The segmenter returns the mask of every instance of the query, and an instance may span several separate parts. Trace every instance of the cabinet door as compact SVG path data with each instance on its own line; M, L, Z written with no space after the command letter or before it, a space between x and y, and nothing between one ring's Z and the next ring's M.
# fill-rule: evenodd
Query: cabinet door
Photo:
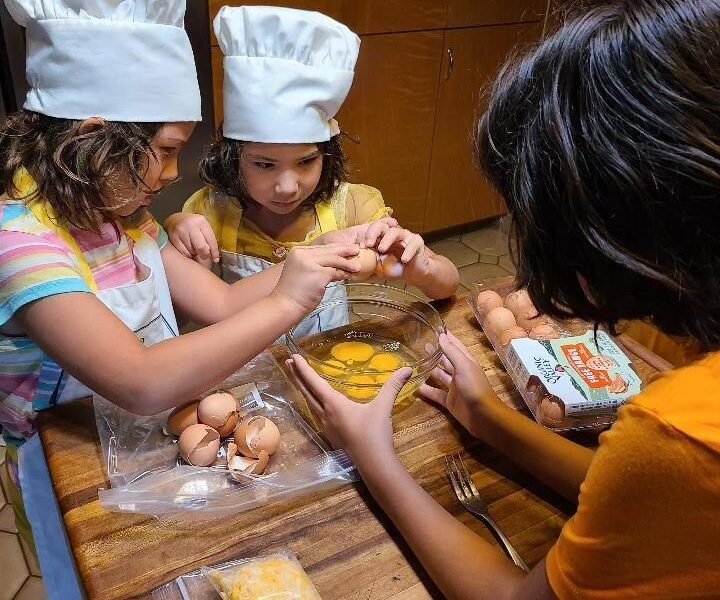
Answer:
M475 166L472 141L477 117L483 113L487 104L480 92L490 86L505 58L516 45L535 41L541 33L541 24L528 24L451 30L446 31L444 52L445 60L440 84L424 231L434 231L485 219L506 212L504 204Z
M442 29L445 25L446 7L445 0L273 0L272 5L321 12L341 22L358 34L371 34L436 29ZM222 6L267 5L267 0L209 0L209 9L211 23ZM217 43L211 31L213 45ZM491 5L496 0L490 0Z
M448 0L447 13L447 28L487 25L507 24L523 22L529 22L542 20L547 9L548 0Z
M395 209L395 215L404 226L415 231L422 231L433 138L433 129L443 42L443 32L418 32L412 33L364 36L354 83L350 93L338 116L340 127L358 143L345 138L343 144L350 161L351 181L372 185L381 191L387 204Z

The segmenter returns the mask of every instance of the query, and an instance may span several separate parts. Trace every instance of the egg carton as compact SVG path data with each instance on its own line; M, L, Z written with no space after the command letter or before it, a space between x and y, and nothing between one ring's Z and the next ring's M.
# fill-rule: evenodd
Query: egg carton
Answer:
M565 432L577 430L602 430L610 426L616 418L618 405L609 406L605 403L600 403L596 406L590 405L577 413L566 413L563 397L551 394L537 376L528 377L516 350L517 343L502 345L497 337L487 330L484 324L485 315L479 308L477 303L478 295L483 291L488 290L497 291L505 300L505 295L488 285L476 284L467 299L479 325L504 367L535 420L545 427L557 432ZM571 319L561 322L542 314L543 322L552 327L557 334L557 340L582 335L594 330L593 325L579 319ZM600 333L604 336L609 337L604 331Z

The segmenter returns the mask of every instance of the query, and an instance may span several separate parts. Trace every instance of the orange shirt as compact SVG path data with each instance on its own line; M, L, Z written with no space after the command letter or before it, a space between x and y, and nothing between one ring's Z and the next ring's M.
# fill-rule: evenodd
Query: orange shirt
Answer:
M559 599L606 600L624 598L659 599L720 598L720 351L697 362L661 377L622 409L614 426L600 437L600 446L581 488L577 513L569 520L547 558L546 567L550 584Z

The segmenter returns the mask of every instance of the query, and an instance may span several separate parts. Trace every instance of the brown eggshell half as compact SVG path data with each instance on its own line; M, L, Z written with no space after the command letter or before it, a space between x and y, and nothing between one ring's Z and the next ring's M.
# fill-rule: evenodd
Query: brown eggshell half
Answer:
M220 445L220 435L213 428L203 424L196 424L188 427L181 434L178 442L180 455L187 462L195 466L209 466L215 462Z
M166 429L171 435L179 436L185 429L191 425L198 424L197 409L199 403L196 401L185 406L177 408L172 412L168 418Z
M235 442L240 452L247 457L255 458L259 458L259 452L263 450L270 455L276 451L280 443L280 433L275 423L266 417L262 416L245 416L238 424L235 430Z
M219 392L210 395L202 399L199 404L197 410L199 422L206 424L216 429L222 437L227 437L235 428L239 417L237 411L237 402L234 396L227 392Z
M232 471L240 471L244 474L262 475L267 466L270 458L266 452L260 451L258 459L249 458L244 456L235 456L228 464L228 468Z

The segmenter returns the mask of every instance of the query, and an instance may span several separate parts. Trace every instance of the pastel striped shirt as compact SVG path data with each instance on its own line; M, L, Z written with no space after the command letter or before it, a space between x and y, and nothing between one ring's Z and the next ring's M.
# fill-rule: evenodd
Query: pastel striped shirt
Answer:
M71 251L60 237L41 223L22 201L13 201L4 196L0 204L0 421L6 441L20 443L34 432L34 421L37 410L52 406L57 394L61 368L30 339L22 334L13 318L16 312L32 301L57 294L75 292L92 294ZM118 236L112 223L104 223L100 235L72 227L68 231L76 241L86 260L99 290L137 283L138 275L132 252L132 240L126 235ZM161 248L167 243L167 234L147 211L142 211L131 218L117 222L120 232L126 227L139 228L155 239Z

